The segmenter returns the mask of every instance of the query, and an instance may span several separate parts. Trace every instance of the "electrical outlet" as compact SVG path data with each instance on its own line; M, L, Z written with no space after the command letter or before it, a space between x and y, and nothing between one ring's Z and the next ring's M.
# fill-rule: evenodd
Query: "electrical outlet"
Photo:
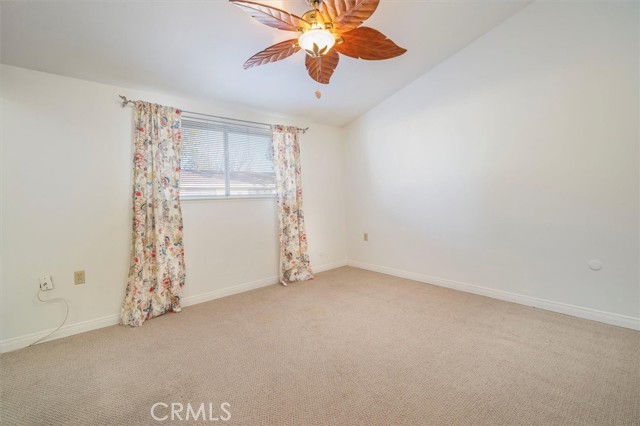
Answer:
M369 241L369 237L368 233L364 233L364 238L363 238L365 242L368 242Z
M85 271L83 270L81 271L75 271L74 274L74 281L75 285L85 284L86 280L85 279Z
M46 291L53 290L53 285L52 280L50 275L45 275L47 276L42 276L39 281L40 283L40 288L42 291Z

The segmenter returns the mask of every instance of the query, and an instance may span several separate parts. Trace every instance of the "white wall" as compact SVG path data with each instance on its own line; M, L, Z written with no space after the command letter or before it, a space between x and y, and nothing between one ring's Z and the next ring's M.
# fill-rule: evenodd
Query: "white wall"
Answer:
M638 2L535 2L348 126L346 155L348 251L352 264L527 303L634 327L640 327L639 232L639 51ZM593 259L601 260L605 267L596 273L586 266ZM363 232L369 232L370 242L363 242Z
M66 334L114 322L125 290L130 246L130 194L132 159L132 109L119 106L117 95L123 94L133 99L143 99L189 110L236 118L312 127L301 139L301 149L306 219L312 265L316 271L344 264L346 257L341 129L293 118L275 117L230 106L137 91L2 65L2 157L3 197L2 262L1 338L5 349L12 349L40 336L39 332L55 327L65 313L61 306L40 304L36 298L39 275L52 274L55 290L44 294L47 298L64 297L71 307ZM183 202L187 270L186 299L192 303L233 291L233 286L275 283L277 272L277 228L275 201L263 199ZM77 286L73 285L73 271L85 269L88 284Z

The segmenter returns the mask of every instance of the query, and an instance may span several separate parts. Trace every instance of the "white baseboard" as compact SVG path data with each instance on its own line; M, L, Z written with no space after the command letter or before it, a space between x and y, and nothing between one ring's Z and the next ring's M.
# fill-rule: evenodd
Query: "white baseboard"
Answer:
M204 293L183 298L182 302L182 306L186 307L251 290L278 283L278 279L275 275L266 278L246 283L236 285ZM119 313L89 320L66 325L51 336L42 341L44 342L54 340L89 331L118 324L119 322ZM0 341L0 353L9 352L26 347L34 342L50 333L54 329L50 329L41 331ZM314 272L318 273L347 265L347 260L327 263L314 267Z
M345 258L345 260L343 260L332 262L322 264L317 266L312 264L312 269L314 273L318 273L333 269L335 269L341 267L348 266L348 262Z
M617 314L538 298L480 286L428 275L400 270L353 260L349 260L347 265L355 267L407 279L457 290L515 303L595 321L640 331L640 318Z
M232 295L270 285L276 284L279 279L275 276L270 277L250 282L236 285L196 295L185 297L182 300L182 306L186 307Z
M93 330L118 324L119 322L119 314L113 314L107 316L66 325L51 336L41 342L46 342ZM55 330L49 329L43 331L37 332L0 341L0 353L9 352L26 347Z

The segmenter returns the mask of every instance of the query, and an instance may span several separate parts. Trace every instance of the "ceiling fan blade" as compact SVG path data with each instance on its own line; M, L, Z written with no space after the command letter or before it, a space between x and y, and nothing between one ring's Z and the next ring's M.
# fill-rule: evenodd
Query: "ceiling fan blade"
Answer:
M330 52L320 58L313 58L307 54L306 57L305 64L310 76L316 81L323 84L329 84L330 79L336 68L339 61L339 55L333 48Z
M340 0L323 0L321 9L321 13L330 21L332 21L346 10L348 7L345 3L347 1L351 3L355 3L357 0L346 0L346 1Z
M282 30L289 31L300 31L309 28L310 24L302 18L277 8L249 1L237 0L230 0L231 3L239 7L258 21L265 25Z
M243 66L244 69L248 69L253 67L275 62L286 58L294 54L300 50L300 48L297 44L297 39L290 39L273 45L254 55L245 62Z
M344 32L352 30L358 27L374 13L379 3L379 0L323 0L323 12L326 17L330 18L333 23L334 28L338 31Z
M380 60L393 58L404 54L407 50L400 47L380 32L370 27L360 27L345 33L341 34L344 42L334 46L335 50L344 55L358 59L375 60Z

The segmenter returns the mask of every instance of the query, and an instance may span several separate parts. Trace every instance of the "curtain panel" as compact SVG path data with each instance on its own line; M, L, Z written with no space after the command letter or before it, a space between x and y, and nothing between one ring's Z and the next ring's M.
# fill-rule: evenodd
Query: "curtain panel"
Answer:
M308 246L304 220L299 141L299 129L295 127L277 126L272 126L277 199L280 235L280 265L279 269L280 281L285 286L290 283L313 279L308 252Z
M131 257L127 288L121 311L121 323L139 327L146 320L172 311L179 313L185 279L185 270L183 240L183 222L179 198L180 156L181 150L181 111L174 108L138 101L135 105L134 123L135 127L133 173L133 216Z

